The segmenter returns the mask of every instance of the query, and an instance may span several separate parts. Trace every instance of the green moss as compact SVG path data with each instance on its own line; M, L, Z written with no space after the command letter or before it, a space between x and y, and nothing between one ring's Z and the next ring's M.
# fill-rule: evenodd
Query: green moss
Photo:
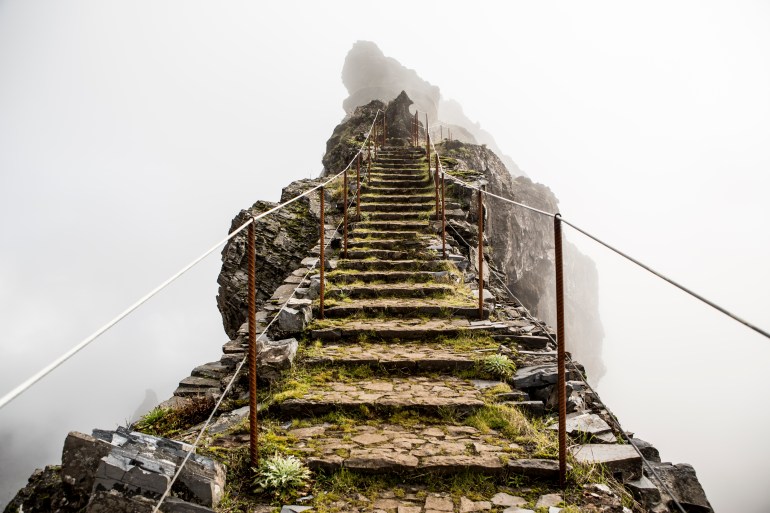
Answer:
M215 404L214 398L209 397L197 397L186 400L180 408L154 408L133 425L133 429L147 434L169 438L204 421L210 414Z

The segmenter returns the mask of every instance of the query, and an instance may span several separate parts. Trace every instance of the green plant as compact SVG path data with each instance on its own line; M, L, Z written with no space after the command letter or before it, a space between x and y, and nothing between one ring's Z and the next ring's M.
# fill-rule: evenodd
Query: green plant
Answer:
M310 470L296 457L291 455L282 456L277 453L263 461L259 468L251 468L256 474L252 482L255 492L260 493L269 492L277 496L283 496L306 486L310 478Z
M508 379L512 378L516 371L515 363L505 355L499 354L495 354L487 357L483 360L482 365L483 371L502 379Z

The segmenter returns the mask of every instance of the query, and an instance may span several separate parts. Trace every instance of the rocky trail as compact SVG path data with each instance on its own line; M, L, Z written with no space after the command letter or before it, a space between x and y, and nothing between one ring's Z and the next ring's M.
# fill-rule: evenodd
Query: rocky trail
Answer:
M261 461L278 454L296 457L313 472L303 482L274 494L256 489L249 457L250 438L248 376L235 372L248 350L248 324L233 325L244 303L234 291L245 285L245 236L233 239L223 252L226 291L219 304L232 339L223 345L222 359L196 367L169 399L131 426L85 434L72 431L65 441L61 464L36 471L5 512L151 513L168 486L172 492L160 510L166 513L299 513L472 513L674 512L671 499L651 481L641 457L615 428L610 413L584 380L585 369L577 363L567 368L567 429L570 461L566 487L560 488L557 440L557 368L553 332L513 299L486 282L481 317L478 306L478 274L489 274L490 254L481 270L474 255L473 209L456 194L447 195L447 211L461 220L462 238L447 237L447 259L442 257L441 224L436 221L436 189L422 148L383 146L361 188L360 216L351 208L349 241L345 252L337 227L327 224L324 234L333 249L327 258L323 316L320 310L319 244L303 259L302 232L316 234L307 226L311 209L298 203L277 222L263 225L261 236L282 254L266 253L261 261L268 277L285 276L256 314L257 341L258 448ZM634 438L646 460L693 513L712 511L691 466L662 463L655 447ZM191 459L182 465L217 400L223 396L234 383ZM326 191L339 215L343 189ZM280 266L291 258L300 266L292 271ZM246 217L243 211L232 223L237 227ZM295 241L283 234L294 225Z
M513 306L485 300L484 319L479 319L475 269L450 238L450 257L443 261L435 224L435 193L423 150L403 147L386 147L379 153L361 193L361 217L353 223L346 256L341 249L327 276L324 319L319 319L319 299L313 301L314 320L305 328L305 346L299 349L290 380L285 380L265 411L277 424L275 431L318 477L315 496L296 506L285 506L283 511L323 511L396 513L561 511L566 503L596 504L596 511L624 511L622 493L605 485L606 477L594 483L577 481L566 493L559 488L556 434L546 413L555 407L556 358L553 348L538 326ZM641 458L628 446L618 445L609 425L602 418L601 403L587 391L577 371L570 375L572 432L582 441L613 444L602 460L621 481L642 478ZM575 463L592 462L592 442L575 448ZM595 404L598 415L586 413L587 404Z

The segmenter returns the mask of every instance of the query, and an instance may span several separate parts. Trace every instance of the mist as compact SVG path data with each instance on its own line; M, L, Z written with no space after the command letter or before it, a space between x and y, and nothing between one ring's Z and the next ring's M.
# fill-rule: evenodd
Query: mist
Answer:
M768 330L770 233L767 229L770 156L770 5L760 2L650 2L638 5L598 2L467 6L458 2L390 2L387 7L348 2L275 4L151 1L113 2L3 0L0 9L0 395L95 330L224 236L235 213L259 199L275 200L289 181L319 175L325 142L343 115L342 61L355 40L369 40L440 88L444 100L457 102L533 180L548 185L559 199L563 216ZM770 415L762 406L767 388L762 377L770 363L770 343L567 229L567 238L598 263L606 371L598 390L626 428L656 445L665 460L693 464L716 511L766 512L770 507L770 451L763 442ZM36 467L57 462L67 431L120 426L145 407L148 388L163 401L195 365L217 359L226 340L215 301L219 261L216 253L0 412L0 505L4 505Z

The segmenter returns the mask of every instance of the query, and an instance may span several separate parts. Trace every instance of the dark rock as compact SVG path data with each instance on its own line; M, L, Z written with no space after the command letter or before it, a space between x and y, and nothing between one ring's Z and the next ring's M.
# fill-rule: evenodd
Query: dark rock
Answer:
M647 477L643 476L640 479L629 481L625 483L626 488L630 491L636 500L646 507L653 506L659 502L660 502L661 496L660 491Z
M66 489L72 497L87 498L93 487L96 470L101 459L109 454L113 447L107 442L79 432L70 432L65 439L62 455L62 468L61 477ZM77 502L84 506L88 499Z
M85 504L85 500L81 504L74 504L72 509L67 508L71 498L78 499L76 495L65 490L63 486L60 467L54 466L48 466L43 469L36 469L30 477L26 486L20 490L4 509L4 513L16 513L20 511L27 513L35 513L66 512L73 511Z
M521 402L512 403L512 405L529 414L535 416L542 416L545 412L545 404L541 401L519 401Z
M299 306L296 308L287 306L282 309L278 315L278 324L281 331L287 334L298 334L303 331L312 318L312 312L310 306Z
M661 461L660 455L658 450L650 443L638 438L631 438L631 442L638 448L643 455L646 460L660 463Z
M527 349L534 350L541 350L546 349L550 340L546 337L526 335L512 335L512 340Z
M513 384L516 389L543 387L547 385L552 385L557 382L558 374L556 365L541 365L518 369L513 379ZM550 389L548 393L550 396Z
M257 376L259 380L274 381L279 378L282 372L290 368L296 356L298 347L298 343L296 339L292 338L276 341L266 341L261 338L257 340Z
M513 459L508 461L507 468L513 473L535 478L549 480L558 480L559 476L559 462L555 460L535 459Z
M650 464L655 469L657 476L659 476L675 497L689 513L713 513L713 509L710 504L692 466L688 464L657 463L651 462ZM673 501L669 501L669 506L674 508Z
M604 465L610 472L618 477L623 481L639 479L642 475L642 459L630 445L620 445L587 444L571 447L570 451L577 461L582 463L597 464Z
M258 221L255 228L256 244L256 270L257 298L260 304L272 296L292 270L298 268L313 246L317 244L319 237L319 194L311 194ZM217 281L220 285L217 300L217 305L222 316L225 331L232 339L236 338L237 330L247 318L247 249L246 242L247 230L243 230L226 244L222 251L222 267ZM272 202L259 201L249 209L240 212L232 221L230 231L235 230L250 218L275 206ZM320 180L298 180L283 189L281 201L285 201L319 184Z

